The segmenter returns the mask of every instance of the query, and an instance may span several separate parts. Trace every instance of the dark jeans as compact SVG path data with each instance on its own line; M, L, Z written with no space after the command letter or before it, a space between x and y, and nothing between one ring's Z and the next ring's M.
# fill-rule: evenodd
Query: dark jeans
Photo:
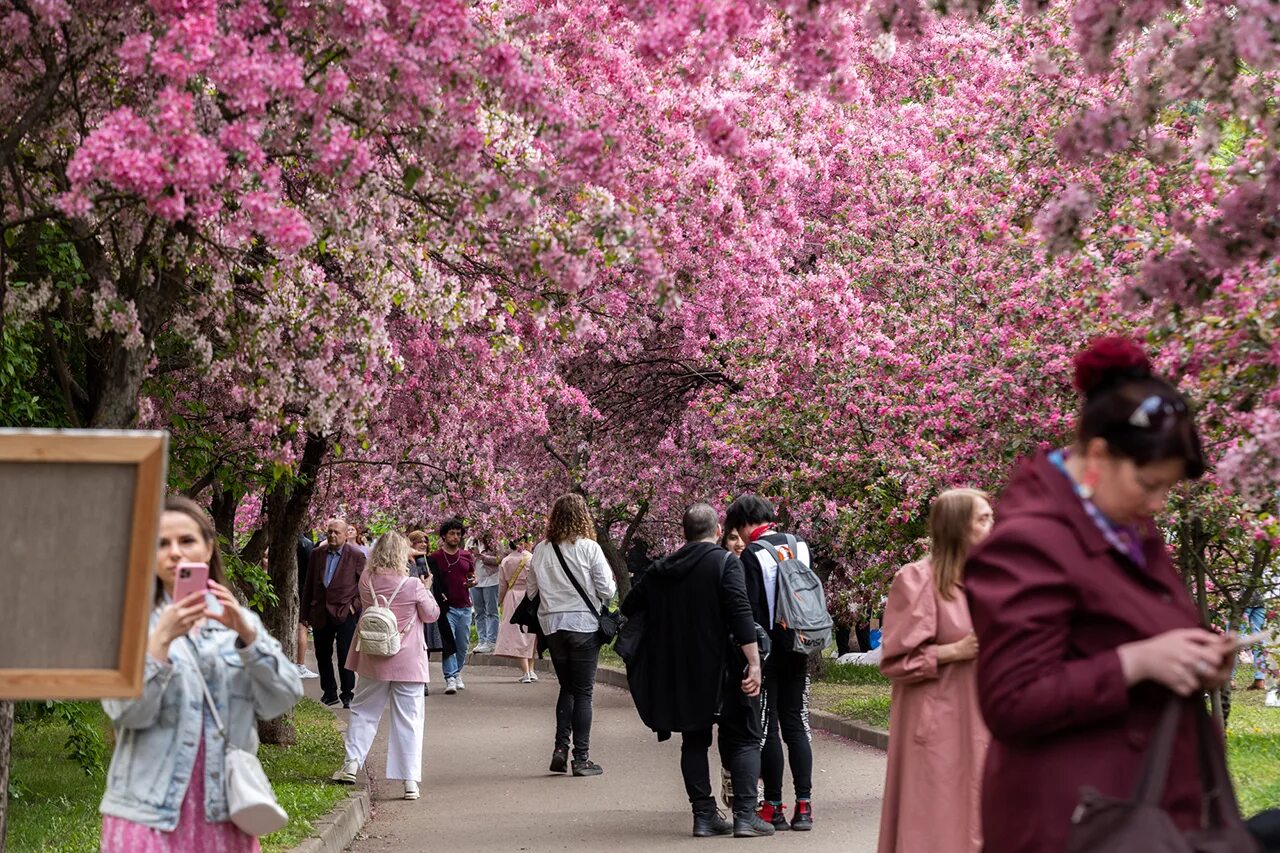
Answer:
M357 615L352 613L344 622L335 624L331 622L322 627L318 626L313 627L315 648L323 697L327 698L337 696L345 702L349 702L353 695L356 677L354 672L344 666L355 634ZM333 656L336 641L341 689L340 695L333 671Z
M736 684L726 688L739 691L726 702L726 708L718 718L718 748L722 766L729 770L734 785L733 811L736 815L753 813L757 804L756 783L760 775L761 757L760 743L763 726L763 710L760 697L750 698L742 696ZM694 815L705 816L714 813L716 807L710 780L708 753L712 740L712 730L708 729L682 733L681 770Z
M588 759L592 716L592 699L600 642L595 632L558 631L547 635L547 641L560 689L556 710L556 725L555 746L557 750L568 749L572 737L574 759L580 761Z
M809 799L811 795L813 763L808 709L809 681L807 670L807 655L789 651L775 651L767 662L764 684L766 711L766 729L761 764L765 801L781 802L784 764L782 742L786 742L796 799Z

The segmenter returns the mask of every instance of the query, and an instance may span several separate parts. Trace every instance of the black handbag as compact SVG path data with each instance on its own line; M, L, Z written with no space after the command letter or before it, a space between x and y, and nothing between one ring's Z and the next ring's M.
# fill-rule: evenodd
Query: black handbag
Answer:
M626 619L617 609L611 610L606 607L602 610L598 609L579 583L569 568L557 543L552 542L553 548L565 574L592 614L597 618L599 626L597 633L603 645L611 643L619 633Z
M508 622L521 628L525 631L523 632L536 634L541 632L538 616L539 602L539 596L526 594L514 610Z
M1105 797L1092 788L1084 788L1074 816L1068 847L1069 853L1237 853L1256 853L1261 849L1242 823L1226 766L1222 741L1201 701L1194 703L1198 748L1198 767L1204 804L1201 828L1183 833L1160 805L1168 773L1179 721L1187 702L1176 697L1170 699L1157 725L1141 769L1134 794L1127 800Z

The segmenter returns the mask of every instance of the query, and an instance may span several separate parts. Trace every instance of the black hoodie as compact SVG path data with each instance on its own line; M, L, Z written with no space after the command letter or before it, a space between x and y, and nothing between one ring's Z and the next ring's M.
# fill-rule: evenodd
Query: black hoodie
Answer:
M699 542L687 544L674 554L653 564L623 602L622 612L631 618L643 613L644 631L636 658L627 670L632 696L643 722L654 731L697 731L710 728L720 707L725 684L736 690L744 662L741 655L732 653L734 647L756 642L756 633L741 562L715 543ZM726 673L729 661L735 671Z

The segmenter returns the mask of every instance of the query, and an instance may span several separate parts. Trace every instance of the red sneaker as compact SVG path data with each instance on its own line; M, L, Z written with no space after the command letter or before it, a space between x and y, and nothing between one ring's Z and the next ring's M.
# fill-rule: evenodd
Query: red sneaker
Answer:
M812 829L813 824L811 800L798 800L796 803L793 817L790 824L790 828L795 831L807 831Z
M774 827L775 831L781 831L791 829L790 825L785 815L785 805L780 802L766 802L760 806L758 813L759 818Z

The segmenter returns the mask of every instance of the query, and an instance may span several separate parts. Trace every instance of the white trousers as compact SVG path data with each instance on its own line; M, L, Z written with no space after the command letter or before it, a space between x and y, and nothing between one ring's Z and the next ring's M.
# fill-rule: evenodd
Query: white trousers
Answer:
M390 726L386 778L404 780L421 781L423 739L425 716L423 684L418 682L389 682L361 677L351 701L351 715L346 737L345 756L363 766L377 731L384 707L390 697Z

